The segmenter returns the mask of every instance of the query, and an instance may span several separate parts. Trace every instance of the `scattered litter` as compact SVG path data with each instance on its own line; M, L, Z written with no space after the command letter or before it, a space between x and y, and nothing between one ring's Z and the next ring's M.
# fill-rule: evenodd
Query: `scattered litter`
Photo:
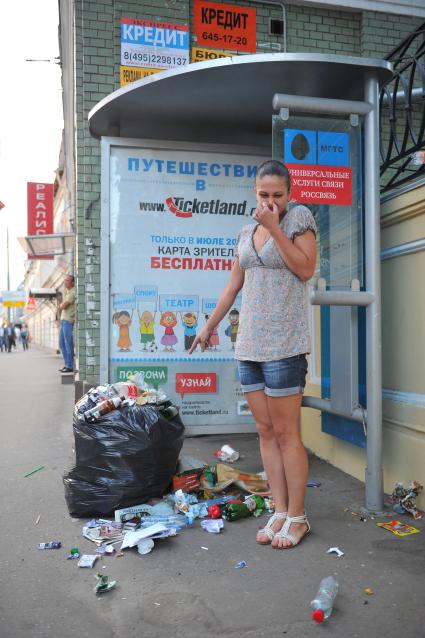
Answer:
M367 587L363 589L364 593L368 595L374 595L374 593L375 593L373 589L369 587Z
M123 552L120 550L116 552L116 558L119 558L124 556L124 552Z
M275 510L275 505L274 501L272 497L265 496L264 499L264 504L266 509L269 513L273 513Z
M237 469L222 463L217 463L215 473L215 482L211 484L207 479L205 471L201 477L201 487L215 493L220 493L233 484L243 489L248 493L257 494L264 496L270 495L270 488L267 482L263 478L263 473L252 473L242 472Z
M205 502L199 503L197 497L194 495L185 493L180 489L175 492L173 496L175 503L175 507L177 511L184 514L190 526L195 518L205 518L208 514L208 508Z
M169 532L165 526L159 523L155 523L157 524L152 525L147 528L134 531L129 531L125 534L120 550L124 549L128 547L134 547L142 539L155 536L163 532Z
M121 541L123 538L122 524L111 521L104 521L104 519L100 519L99 521L91 520L87 525L83 526L82 532L84 537L98 545L101 545L105 543L109 543Z
M321 486L321 482L312 480L309 480L307 483L307 487L317 488Z
M67 559L75 559L80 558L80 554L78 548L71 548L70 553L67 557Z
M154 547L154 541L150 538L144 538L146 539L142 539L137 543L138 553L142 555L145 555L151 552Z
M223 507L222 514L224 519L230 521L235 521L253 515L256 517L260 516L263 512L265 508L264 498L256 494L250 494L243 503L239 500L235 500L227 504Z
M115 510L114 516L117 523L121 523L125 520L131 519L135 517L136 515L141 514L147 514L152 515L152 505L144 504L134 506Z
M320 623L329 618L332 612L335 599L339 588L339 584L333 576L327 576L321 580L318 590L315 597L310 603L313 611L312 614L312 618L315 622Z
M201 461L199 461L190 457L184 457L179 460L179 472L174 475L172 483L173 491L180 489L187 491L192 491L200 489L200 478L207 464Z
M24 475L24 478L28 477L44 469L46 467L43 465L36 468L30 472Z
M410 513L416 521L423 517L423 512L417 509L415 502L418 495L423 490L423 486L417 481L412 481L407 488L404 488L403 484L399 482L395 483L394 490L392 494L392 499L394 503L393 508L397 513L401 514Z
M208 515L210 519L219 519L223 516L222 515L221 509L219 505L215 504L208 507L207 512L208 510Z
M202 546L201 545L201 549L208 551L208 547Z
M328 549L326 553L330 554L331 553L336 553L338 557L339 558L343 556L344 554L343 550L342 552L338 547L332 547Z
M154 605L159 606L160 606L160 603L156 602L154 602Z
M239 561L235 566L235 569L241 569L247 567L247 565L246 561L242 560L243 561Z
M102 546L96 548L95 552L98 554L103 555L113 555L115 552L115 548L111 545L100 545Z
M98 555L91 555L83 554L79 560L78 563L78 567L85 568L92 568L99 557Z
M265 509L265 503L264 498L259 495L252 494L245 498L244 503L256 518L262 515Z
M391 520L393 521L387 522L376 523L377 526L385 529L389 531L398 536L405 536L421 532L416 528L403 523L397 520Z
M345 507L344 513L349 512L354 516L359 517L360 521L365 522L367 522L368 518L363 515L357 512L350 510L351 509L347 507L346 509ZM372 516L371 518L373 518Z
M216 533L216 534L220 533L224 526L224 524L223 519L219 518L221 519L206 519L201 521L201 527L206 531L210 533Z
M118 581L109 581L109 577L106 575L98 573L95 577L98 581L95 586L94 590L95 594L101 594L109 591L115 587Z
M35 525L38 525L40 521L41 515L38 515L36 521L35 520Z
M40 543L38 544L38 548L39 550L52 549L57 549L61 548L61 542L59 541L49 541L51 542Z
M222 446L220 450L213 451L214 456L225 462L233 463L238 460L240 456L239 453L230 446L226 444Z
M230 503L223 507L222 514L223 518L228 521L231 522L245 518L251 516L252 512L247 505L239 500Z

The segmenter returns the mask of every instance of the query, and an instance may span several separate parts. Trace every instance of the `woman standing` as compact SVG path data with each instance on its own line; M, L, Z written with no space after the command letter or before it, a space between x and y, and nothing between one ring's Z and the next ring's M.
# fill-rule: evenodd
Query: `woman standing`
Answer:
M213 330L228 312L239 292L243 287L240 319L235 351L242 388L254 417L259 435L261 456L275 504L275 513L257 535L257 543L270 544L278 550L296 546L310 530L304 507L305 492L308 473L307 455L300 437L300 410L307 369L306 355L310 350L306 302L306 283L314 273L316 261L316 226L312 213L304 206L298 204L287 210L290 191L290 176L285 164L270 159L258 167L255 185L257 204L253 219L258 223L245 226L238 235L237 254L229 281L219 298L217 305L205 326L196 338L190 352L198 346L204 351Z

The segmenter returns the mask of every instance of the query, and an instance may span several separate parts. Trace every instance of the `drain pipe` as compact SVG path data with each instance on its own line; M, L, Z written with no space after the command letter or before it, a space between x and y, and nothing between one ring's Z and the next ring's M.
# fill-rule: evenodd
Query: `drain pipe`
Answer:
M280 7L282 11L283 33L283 52L286 52L287 48L287 44L286 13L286 7L284 3L279 0L254 0L255 4L266 5L277 7Z

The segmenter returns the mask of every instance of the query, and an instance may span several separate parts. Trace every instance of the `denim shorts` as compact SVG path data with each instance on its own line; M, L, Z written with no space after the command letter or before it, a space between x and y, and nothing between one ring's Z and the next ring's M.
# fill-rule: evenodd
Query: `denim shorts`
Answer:
M300 355L273 361L262 362L244 361L239 361L238 366L239 378L244 393L263 390L266 395L272 397L282 397L300 393L303 393L305 385L308 365L305 353Z

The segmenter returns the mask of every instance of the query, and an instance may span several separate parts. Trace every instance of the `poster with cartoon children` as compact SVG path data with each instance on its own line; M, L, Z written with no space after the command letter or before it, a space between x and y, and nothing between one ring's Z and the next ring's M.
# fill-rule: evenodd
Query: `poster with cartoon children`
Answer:
M218 298L202 298L202 312L205 318L205 323L207 322L212 312L215 308L217 304ZM206 346L206 349L210 351L217 351L220 344L220 339L218 329L216 326L212 331L210 337Z
M164 333L161 339L161 343L164 347L164 352L175 352L178 339L175 333L175 329L178 324L177 315L181 316L181 327L183 328L184 342L184 350L188 351L196 335L197 323L197 316L199 308L199 300L198 296L170 294L161 294L159 297L159 307L161 313L160 325L164 326Z
M198 321L198 313L189 311L181 314L181 319L184 332L184 347L185 351L189 351L195 339L197 333Z
M232 351L235 347L236 340L239 328L239 312L236 308L232 308L227 317L229 324L225 330L225 334L230 338L231 346Z
M132 342L130 336L130 327L132 323L132 319L136 304L135 296L130 294L115 293L112 298L113 313L112 318L112 323L118 328L118 332L116 346L119 352L127 352L131 350L132 346Z
M147 352L156 352L158 348L155 337L155 333L154 329L157 309L158 291L157 286L150 285L140 286L134 286L134 292L136 300L139 323L140 350Z

